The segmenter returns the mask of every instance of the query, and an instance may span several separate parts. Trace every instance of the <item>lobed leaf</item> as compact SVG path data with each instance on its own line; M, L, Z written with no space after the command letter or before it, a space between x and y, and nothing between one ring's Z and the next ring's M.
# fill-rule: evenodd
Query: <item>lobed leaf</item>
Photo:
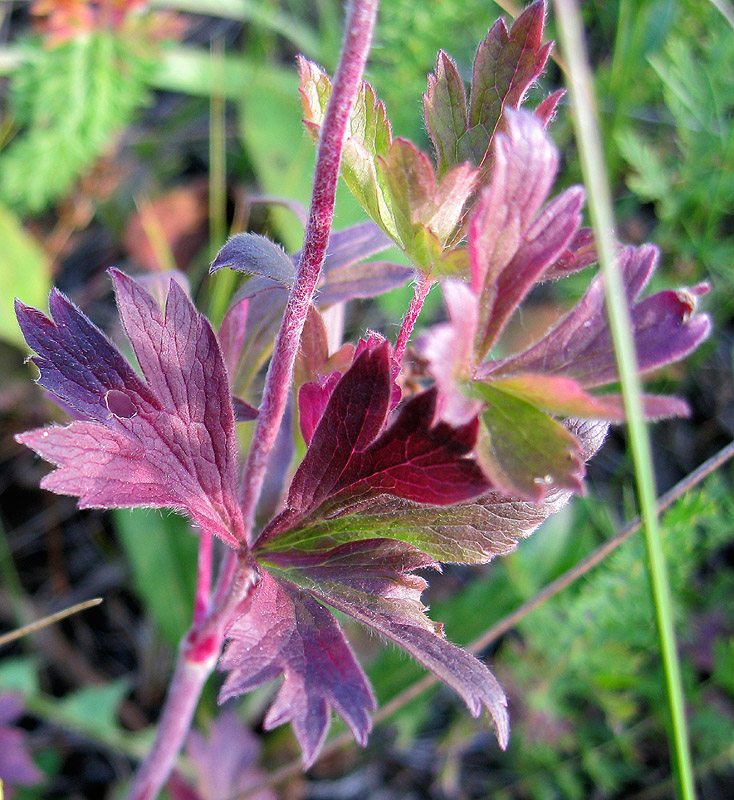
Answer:
M444 639L441 625L429 620L419 597L427 584L422 578L409 574L418 567L432 566L433 561L404 543L381 540L368 540L347 544L321 554L284 553L266 556L276 563L276 569L309 591L312 596L359 621L398 644L460 695L475 717L486 708L494 721L500 746L506 748L509 730L505 696L496 679L482 662Z
M488 155L493 138L507 108L519 108L528 89L544 70L552 44L542 45L544 25L545 3L539 0L527 8L515 21L509 31L501 18L494 24L477 50L473 65L471 95L468 113L468 132L460 143L460 151L471 154L471 162L480 166Z
M233 412L227 375L219 345L209 323L195 309L175 280L171 282L165 310L134 281L113 269L112 274L122 321L146 381L140 378L108 338L57 290L52 291L49 302L51 317L17 302L18 319L27 341L38 355L32 358L40 370L39 383L82 418L65 427L53 426L21 434L17 438L58 468L41 481L44 489L80 497L79 507L115 508L131 506L168 507L185 510L197 524L235 548L243 539L243 530L235 483L236 453Z
M371 726L369 711L375 709L375 701L366 676L357 662L334 616L310 595L288 581L279 579L263 571L259 582L227 632L228 640L219 668L229 673L220 692L220 702L256 689L282 675L282 683L264 721L266 731L290 721L302 750L305 768L313 763L326 736L330 721L330 709L334 709L345 721L360 744L364 745Z
M442 49L438 54L435 74L428 74L428 90L423 97L424 119L437 157L438 175L442 176L451 167L459 164L458 141L466 131L468 126L466 93L462 79L454 62Z

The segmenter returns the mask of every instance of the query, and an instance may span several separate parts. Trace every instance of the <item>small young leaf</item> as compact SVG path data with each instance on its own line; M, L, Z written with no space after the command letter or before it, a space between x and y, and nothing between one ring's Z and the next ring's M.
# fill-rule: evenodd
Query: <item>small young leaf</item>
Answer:
M435 75L429 73L427 93L423 95L424 118L437 156L438 168L438 175L442 176L449 168L458 164L458 141L468 128L466 93L463 81L453 60L444 51L439 51Z
M80 497L79 507L114 508L134 506L167 507L186 511L201 527L235 547L245 538L236 489L236 457L233 410L226 371L219 346L209 323L199 314L176 282L172 280L164 314L155 300L133 280L114 270L113 277L123 323L146 381L141 379L111 342L63 294L52 290L49 302L52 318L18 302L18 319L28 344L39 354L32 359L41 372L38 382L82 418L65 427L52 426L27 432L16 437L58 468L41 481L45 489Z
M252 233L242 233L232 236L220 250L209 269L210 275L224 267L228 267L236 271L263 276L290 288L295 277L295 269L292 261L280 246L265 237Z

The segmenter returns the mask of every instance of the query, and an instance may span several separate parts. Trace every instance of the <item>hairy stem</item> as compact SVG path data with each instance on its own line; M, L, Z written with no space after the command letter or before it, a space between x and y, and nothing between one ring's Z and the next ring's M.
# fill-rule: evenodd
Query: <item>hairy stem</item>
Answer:
M413 329L429 291L435 282L428 278L423 278L416 286L412 300L403 320L399 331L394 350L394 359L399 363L401 362L410 337Z
M322 129L318 150L310 210L299 267L289 298L268 371L257 423L245 470L241 499L246 532L250 536L254 522L256 503L261 490L270 452L274 444L286 406L295 360L298 351L301 335L329 241L342 148L349 116L360 85L372 38L379 0L354 0L350 5L340 59Z
M360 86L376 20L378 0L353 0L349 9L341 56L323 126L317 157L310 212L299 267L276 342L267 377L257 425L245 470L241 496L246 533L249 538L254 522L255 508L262 486L269 457L284 414L301 335L329 240L342 147L350 112ZM227 627L236 609L257 583L257 575L244 552L237 557L230 555L223 562L209 615L195 621L183 642L153 746L135 778L128 796L129 800L152 800L166 782L189 730L202 689L220 655Z
M192 721L204 684L216 665L220 655L226 630L238 605L244 601L257 584L257 574L245 557L240 557L233 575L227 569L230 589L220 604L214 607L208 616L198 624L194 624L182 642L153 745L137 772L128 793L128 800L153 800L163 787L171 772L191 726Z
M197 577L194 602L193 621L194 626L200 624L207 614L210 604L212 565L212 552L213 538L211 534L202 530L199 536L199 543L197 569Z

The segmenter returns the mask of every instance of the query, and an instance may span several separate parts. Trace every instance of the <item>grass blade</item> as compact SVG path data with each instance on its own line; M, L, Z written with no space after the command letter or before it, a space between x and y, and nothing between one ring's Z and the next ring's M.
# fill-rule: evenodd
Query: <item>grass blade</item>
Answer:
M596 118L591 76L587 61L578 6L574 0L554 0L558 32L568 69L567 80L582 170L589 197L589 206L604 277L610 328L615 348L628 423L630 445L648 554L650 578L672 727L671 751L676 770L679 798L693 800L695 794L680 667L676 648L671 596L656 507L654 474L648 433L642 413L640 381L630 319L621 277L616 264L612 234L614 227L611 198L608 186L600 137Z

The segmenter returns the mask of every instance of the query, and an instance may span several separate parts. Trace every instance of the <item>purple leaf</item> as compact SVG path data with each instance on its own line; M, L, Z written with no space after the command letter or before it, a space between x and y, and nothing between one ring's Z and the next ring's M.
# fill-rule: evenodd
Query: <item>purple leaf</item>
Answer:
M266 555L284 577L296 581L316 598L349 615L398 644L460 695L475 717L487 708L494 721L500 745L506 748L509 731L505 696L497 681L484 664L471 655L445 640L441 624L432 622L425 614L425 606L419 601L426 584L424 579L408 573L419 567L431 566L433 561L406 544L381 540L368 540L348 544L320 554L284 553Z
M369 711L375 709L375 701L369 684L332 614L308 594L287 581L278 580L263 572L259 583L250 596L241 615L228 629L229 640L219 667L229 672L220 694L220 702L253 690L283 675L283 680L276 697L265 718L264 727L268 730L290 721L303 752L304 766L309 767L315 759L328 731L331 707L343 718L360 744L364 745L371 726Z
M169 507L186 511L200 526L236 548L244 537L235 483L236 453L233 412L227 376L218 342L208 322L195 309L178 284L171 282L165 312L134 280L112 270L120 315L146 381L142 381L114 346L69 300L55 290L50 297L51 320L36 310L17 303L18 320L30 346L39 354L33 358L41 372L38 382L84 417L65 427L54 426L23 433L16 438L57 467L40 485L52 491L80 497L79 507L115 508L132 506Z
M392 240L376 225L372 222L367 221L353 225L340 231L333 231L330 236L329 242L322 269L324 276L335 270L350 266L362 260L385 250L393 245ZM296 267L300 261L300 251L293 256L293 262Z
M478 47L473 66L471 98L468 116L469 129L477 132L467 143L471 150L474 164L481 164L489 150L495 132L507 108L519 108L528 89L543 71L551 48L551 44L542 45L545 7L543 0L539 0L530 6L515 20L509 32L503 20L498 20Z
M335 269L325 275L323 281L317 291L315 302L322 308L353 299L373 297L404 285L415 276L415 271L410 267L392 262L369 262L354 264Z
M218 337L225 365L230 376L235 374L238 362L245 342L245 338L249 297L237 301L232 304L222 320L218 333Z
M580 302L543 338L523 353L497 362L489 362L478 369L477 377L484 378L491 374L495 379L520 372L540 372L572 378L585 387L601 386L617 380L616 362L604 310L604 289L601 276L597 276ZM634 303L656 266L658 250L647 245L636 249L627 247L620 255L622 273L631 307L632 321L640 371L644 373L684 357L698 346L710 333L710 319L705 315L695 313L696 299L708 289L704 284L689 289L668 290Z
M12 787L31 786L37 785L44 780L44 776L34 763L27 749L26 732L11 725L23 715L23 702L21 697L14 693L1 693L0 698L0 785L10 792Z
M234 711L223 711L215 718L206 736L195 730L190 732L186 746L186 753L194 771L196 792L190 791L186 796L177 786L174 791L174 798L192 798L196 800L227 800L247 792L253 785L262 781L265 776L255 765L259 754L259 741L240 720ZM248 796L253 800L276 800L276 796L269 788Z
M468 127L466 97L463 81L453 60L442 49L438 54L435 74L429 74L427 92L423 97L424 117L437 157L439 177L449 169L459 163L457 143Z
M235 421L240 422L251 421L257 418L259 411L247 402L239 397L233 396L232 401Z
M294 264L280 246L265 237L252 233L240 233L231 237L219 251L209 270L211 274L226 266L236 271L266 277L289 288L295 276Z

